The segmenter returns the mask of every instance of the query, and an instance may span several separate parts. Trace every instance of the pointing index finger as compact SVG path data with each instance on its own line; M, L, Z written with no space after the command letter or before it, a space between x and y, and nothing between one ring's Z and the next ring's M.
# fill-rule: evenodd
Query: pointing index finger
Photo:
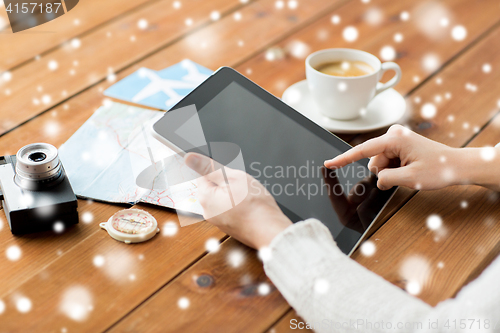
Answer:
M330 160L324 162L325 167L330 168L340 168L364 158L368 158L382 153L386 150L387 146L387 140L384 136L376 138L367 141L352 148L346 152Z

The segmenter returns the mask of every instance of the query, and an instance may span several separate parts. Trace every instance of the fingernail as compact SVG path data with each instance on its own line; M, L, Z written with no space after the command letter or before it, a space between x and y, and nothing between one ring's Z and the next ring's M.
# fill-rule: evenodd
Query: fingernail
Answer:
M190 154L185 157L185 161L186 165L192 169L198 169L196 168L200 165L200 161L201 161L200 157L194 154Z

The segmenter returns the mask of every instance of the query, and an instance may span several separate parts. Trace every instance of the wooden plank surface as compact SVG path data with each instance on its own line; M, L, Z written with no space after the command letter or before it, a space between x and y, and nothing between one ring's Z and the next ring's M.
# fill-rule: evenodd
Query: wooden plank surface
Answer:
M472 7L469 0L453 0L441 1L439 6L445 7L449 17L454 17L448 27L441 27L436 32L438 39L430 37L422 31L418 23L436 10L432 7L424 8L435 1L400 1L380 0L365 4L359 1L353 1L318 20L304 29L297 32L275 46L282 49L290 49L299 42L304 44L307 49L303 56L320 49L344 47L360 49L379 56L383 47L392 46L396 52L395 62L402 68L403 74L402 80L394 89L405 95L441 67L439 65L446 63L498 22L499 7L497 2L492 0L480 0ZM240 67L254 69L248 76L257 83L263 85L276 96L280 96L288 86L305 78L304 56L300 57L288 56L280 60L269 62L263 52L259 57L253 58ZM453 40L450 35L451 28L458 23L467 28L467 37L462 41ZM343 30L350 25L356 27L359 35L355 41L350 42L343 39ZM425 70L424 61L428 55L434 55L438 61L434 70ZM403 11L408 12L411 18L407 21L400 20L400 16ZM396 33L402 34L403 40L398 43L393 40ZM337 24L332 24L332 17L337 15L341 21ZM380 22L374 25L372 16L380 16ZM420 78L415 81L414 76ZM440 17L435 18L438 22Z
M0 17L5 20L6 26L4 33L0 33L0 70L0 74L29 60L33 60L35 56L40 55L53 48L89 32L89 30L93 29L111 20L115 20L120 16L136 10L145 5L149 5L157 0L143 0L131 1L109 0L105 1L93 0L87 0L84 5L77 5L71 12L45 24L35 27L24 32L14 34L9 33L10 29L7 19L6 11L0 11ZM34 38L38 39L36 43L32 42Z
M442 278L440 284L436 285L429 284L425 286L429 289L424 289L422 293L419 297L431 304L435 304L437 301L445 299L454 295L454 294L477 268L481 261L482 255L485 253L479 253L477 256L473 257L465 264L461 266L459 262L449 262L448 264L452 267L459 267L459 273L450 278L446 279ZM388 265L383 267L383 269L378 270L378 267L383 266L377 263L382 259L377 258L369 261L363 261L359 258L359 254L354 257L367 267L386 277L388 280L396 284L401 286L401 280L399 274L397 280L390 275L388 279L386 273L390 272L387 267L394 264L399 267L404 264L403 260L399 261L396 255L402 249L399 247L394 245L394 239L400 239L395 236L399 234L395 232L388 239L386 247L389 248L394 249L391 254L383 258ZM447 196L440 193L425 202L411 200L410 202L415 202L414 206L415 208L408 213L408 216L414 216L418 212L422 212L422 207L426 207L430 202L435 204L429 207L429 209L436 209L436 205L440 203L437 199L443 197L456 199L456 197L451 194ZM469 52L463 57L471 57L466 59L474 58L475 54L483 53L486 46L490 46L495 39L497 32L496 30L489 35ZM394 223L398 223L399 227L397 230L400 233L409 228L408 224L411 224L413 221L406 220L396 213L397 218L395 217ZM454 77L457 72L463 71L463 69L458 62L447 67L443 75L450 77ZM490 252L495 248L498 241L497 236L499 235L491 234L491 238L485 247L485 252ZM457 232L462 237L455 238L451 237L448 239L449 245L448 249L455 247L464 240L463 231L462 233ZM470 195L475 204L478 203L483 203L485 200L485 195L475 195L470 192L466 192L461 195L468 196ZM139 311L128 317L132 322L141 321L141 315L145 312L151 311L147 309L142 310L142 305ZM454 258L458 259L462 254L466 254L474 244L480 238L474 238L469 242L470 247L463 247L463 249L455 250L455 254L458 251L461 255ZM421 255L417 249L426 249L426 245L422 245L419 247L415 247L405 254L412 253L414 254L418 265ZM159 292L157 297L168 298L162 294L167 295L171 285L167 285L163 290ZM264 73L268 74L268 72L260 69L260 67L256 67L254 78L259 77L259 73ZM435 82L430 82L425 87L435 93ZM481 208L490 211L494 209L496 203L492 203L491 205ZM407 242L400 242L404 244L410 242L410 239L417 238L415 234L409 234ZM430 246L430 250L424 254L438 253L434 247ZM493 60L494 56L494 52L484 55L488 59ZM491 103L490 97L486 96L485 100L481 99L481 103ZM262 80L264 87L269 89L270 82ZM435 264L437 264L433 262L437 259L433 258L429 259L425 258L422 262L430 261ZM475 114L468 114L469 120L476 119ZM463 217L463 212L460 212L452 218ZM497 80L496 74L488 78L488 80ZM380 239L379 233L377 233L371 238ZM411 38L407 41L409 45L414 44L414 42ZM443 87L448 87L452 88L456 86L450 86L449 82L446 86L443 83ZM149 307L154 308L154 305L144 304L144 307ZM469 139L475 134L469 132ZM487 30L477 32L477 35L479 35ZM450 275L450 270L445 270L446 274ZM124 323L118 327L122 328L126 327ZM278 80L284 76L282 75L274 79ZM459 109L459 106L458 102L454 108ZM452 226L459 226L456 221L454 225L452 222ZM392 271L395 275L400 273L396 269L396 273ZM475 214L477 211L471 211L470 214ZM468 227L474 229L474 233L477 230L471 226ZM420 234L418 236L422 238L425 237ZM496 65L496 63L492 63L492 67ZM474 74L477 75L477 67ZM467 117L466 111L463 117ZM410 262L414 259L410 256ZM448 110L453 110L453 108L448 108ZM446 284L446 289L445 287L441 284ZM440 292L435 292L435 290L440 290ZM348 6L341 8L344 9L348 7ZM449 56L453 56L451 52ZM460 205L460 201L458 201L458 205ZM407 283L406 279L403 283ZM136 317L139 319L131 319ZM485 74L480 72L480 75ZM459 83L457 83L457 89L458 87ZM410 91L412 87L407 90ZM418 42L418 39L414 40ZM480 58L481 60L486 58ZM489 119L486 116L485 119ZM448 210L446 216L448 216ZM447 253L450 253L449 249ZM282 320L288 320L288 318ZM129 323L127 319L126 323ZM423 223L425 224L425 219ZM247 65L245 64L241 66ZM419 228L421 228L420 224Z
M38 141L50 142L58 146L68 138L90 115L96 107L102 103L102 86L111 84L107 82L96 88L87 91L67 103L40 116L0 138L0 147L5 150L1 154L12 154L21 146L29 142ZM151 262L160 263L163 269L169 272L160 277L149 285L138 285L133 295L124 295L124 298L104 314L94 317L94 313L98 313L106 303L105 297L99 297L103 300L98 309L93 304L92 317L96 320L91 323L85 321L85 325L74 323L70 320L63 321L64 329L73 328L95 330L101 330L116 321L136 306L144 299L183 268L189 265L190 261L204 251L203 247L196 248L181 240L168 248L172 253L176 253L175 257L178 262L172 263L165 259L155 260L156 256L164 258L164 253L167 249L160 246L151 256ZM54 294L61 295L69 288L69 283L75 279L69 278L80 272L94 269L89 261L84 262L78 261L72 267L68 263L78 251L87 252L89 244L96 246L102 242L103 237L109 240L106 235L99 230L93 232L84 242L76 243L71 249L71 253L64 259L60 258L52 262L52 255L40 255L39 263L31 268L24 280L16 280L16 275L12 276L9 285L4 294L9 309L14 312L15 299L20 291L29 296L33 303L43 304L47 295L36 288L40 280L40 276L46 276L48 271L59 271L61 266L68 267L69 273L66 281L58 280L45 286ZM211 235L219 239L224 236L218 230L205 224L188 227L186 232L191 236L185 238L193 238L203 244L207 237ZM48 328L53 322L40 311L30 313L35 317L44 319L36 326ZM189 246L190 255L184 255L177 247ZM6 311L7 316L14 319L8 323L10 328L15 327L15 316ZM156 208L148 208L155 216L166 213ZM114 212L109 209L100 215L107 217ZM208 227L207 236L203 239L203 233L198 231ZM30 253L29 244L22 248L23 253ZM116 291L111 288L107 296L113 298ZM234 61L238 61L240 56L245 56L249 53L237 54ZM254 9L252 17L259 17L258 10ZM281 28L283 32L287 31L284 24ZM57 304L52 304L53 311L57 308ZM98 222L94 222L92 227L95 228ZM146 267L145 272L154 268ZM84 233L76 233L81 237ZM16 292L11 291L15 286ZM102 289L99 294L104 293Z
M155 294L135 311L133 316L128 316L112 328L110 332L152 332L156 331L169 332L254 332L263 331L272 324L274 319L279 317L287 311L289 307L278 291L271 283L263 271L262 264L256 257L255 251L248 248L232 238L222 244L219 251L206 256L176 278L174 282L170 284L168 291L161 294ZM178 301L185 298L189 301L189 306L183 308ZM241 261L239 265L235 265L234 257L239 257ZM198 317L202 320L192 320Z
M154 51L172 42L189 31L210 21L210 13L216 9L223 13L238 7L238 2L223 0L215 0L208 3L202 0L194 0L185 4L179 9L173 8L170 1L165 0L154 3L108 24L104 25L80 38L81 46L75 49L69 44L60 47L37 60L12 71L12 79L3 87L10 91L0 105L0 114L2 118L0 125L0 134L18 125L66 99L70 96L87 88ZM144 17L148 17L149 29L141 30L136 23ZM185 24L188 18L192 20L192 25ZM10 112L14 109L18 112Z
M127 246L110 238L105 231L99 228L98 223L109 217L109 210L119 210L116 206L105 205L108 211L100 213L92 223L79 225L80 228L89 228L90 235L81 240L55 259L52 258L62 244L51 240L33 237L36 241L46 243L46 247L32 246L31 241L19 245L24 256L15 265L37 265L29 275L34 274L16 286L15 290L1 296L6 304L1 330L8 332L21 331L28 332L47 332L53 330L83 331L92 332L102 331L121 318L179 273L200 257L205 252L205 243L209 238L221 239L225 236L217 229L205 222L181 228L174 236L156 235L152 241ZM158 221L161 227L166 221L178 223L176 214L154 207L138 207L149 211ZM28 315L17 310L19 300L25 297L33 304ZM36 260L53 259L44 266L38 267ZM77 238L82 233L74 233ZM4 229L2 233L10 231Z
M213 69L223 65L232 65L278 96L290 84L304 78L303 60L305 53L321 48L342 46L360 48L378 55L383 46L391 45L397 50L397 60L406 75L397 89L403 93L413 92L408 99L411 110L408 124L425 135L458 146L463 145L481 129L498 109L494 88L500 72L480 73L483 61L498 69L498 2L482 0L472 5L464 0L442 2L450 18L449 27L433 31L437 37L422 32L417 20L437 7L425 7L434 2L387 1L351 2L300 1L298 10L287 9L277 10L275 1L262 0L241 8L241 20L235 20L231 11L242 5L236 1L217 1L205 6L193 1L180 7L199 14L190 28L184 24L186 12L172 10L171 1L156 1L143 5L111 21L103 14L66 34L66 38L83 33L81 48L72 49L62 46L45 54L39 62L30 62L13 71L13 80L0 86L0 127L2 132L13 130L0 138L0 155L15 153L20 146L36 141L45 141L59 146L82 124L103 101L102 91L112 83L104 81L110 68L122 78L142 66L161 69L187 57ZM121 258L130 257L97 226L98 221L107 218L120 207L80 201L80 213L93 213L94 221L67 231L62 242L42 241L36 237L12 239L4 220L0 232L2 251L15 244L22 249L22 259L13 263L2 257L0 263L14 269L0 273L5 284L0 289L0 298L6 302L7 329L15 330L15 321L28 317L15 310L15 302L24 295L33 301L31 329L52 330L54 321L67 330L102 330L119 321L113 330L130 329L153 330L173 320L172 329L201 329L214 332L219 326L231 331L272 329L281 332L295 316L281 296L264 277L261 264L253 252L230 239L222 244L220 252L204 256L204 241L210 237L224 239L222 233L204 222L184 229L172 239L163 238L159 247L146 245L130 250L135 261L146 250L148 261L140 264L140 272L152 275L151 279L126 271L126 283L106 272L106 267L95 267L92 260L98 252ZM402 277L398 269L414 255L428 264L431 268L419 297L432 304L451 295L480 272L498 252L498 225L484 222L499 218L498 203L488 191L472 187L464 187L427 194L418 194L371 238L377 241L377 255L366 259L355 253L356 260L403 288L409 277ZM92 295L91 320L73 321L60 311L61 299L69 290ZM443 215L447 234L437 242L425 227L425 216L434 211ZM490 124L471 144L482 145L498 140L498 125ZM432 121L419 119L420 106L433 101L438 107L438 114ZM239 270L227 264L227 256L234 251L242 251L246 260ZM464 25L469 33L463 42L450 39L451 28L458 23ZM342 30L349 25L357 26L359 39L351 44L342 39ZM285 50L285 58L268 62L265 50L273 46ZM422 66L423 60L431 51L439 58L437 69L431 70ZM223 19L209 25L209 14L216 2L220 7ZM394 246L394 238L408 229L407 247ZM146 207L162 220L175 218L169 211ZM444 71L415 91L415 87L449 61ZM261 282L268 283L272 291L268 296L259 296L256 291ZM204 275L216 284L203 288L192 278ZM147 17L151 29L136 32L138 18ZM466 198L470 206L464 210L444 208L439 205L456 205ZM112 30L114 49L107 51L103 35ZM138 42L144 43L147 53L130 46L132 30ZM54 72L46 71L49 58L58 61L59 69ZM180 297L188 297L190 304L187 309L179 309L177 302ZM404 9L410 13L410 21L401 21L400 14ZM383 20L376 25L377 9L383 9ZM487 237L481 248L474 243L481 235ZM341 16L341 24L331 24L333 14ZM393 41L396 32L404 36L401 44ZM173 27L163 21L170 16L178 25ZM468 82L476 87L476 92L463 89ZM211 317L195 320L197 316L208 311ZM165 35L169 27L183 33ZM41 101L44 94L52 97L46 105ZM19 59L36 56L19 52ZM75 68L76 75L61 74ZM244 273L252 275L256 280L247 280ZM357 143L371 136L356 137ZM34 262L28 267L22 264L27 260ZM40 100L34 106L31 95ZM460 223L460 218L470 220L468 224ZM462 251L469 251L461 262ZM86 290L70 288L84 285ZM444 98L447 92L451 93L452 99ZM48 313L58 313L51 320ZM155 305L165 307L161 313ZM444 267L435 269L442 260ZM47 82L39 89L41 79ZM470 243L460 248L465 239ZM79 66L72 66L76 58ZM471 50L461 54L469 46ZM21 127L11 130L26 121Z
M135 70L140 67L157 68L164 68L185 58L189 58L209 68L215 69L221 66L249 56L258 49L332 5L319 0L308 1L292 15L289 11L276 11L274 1L264 0L250 4L240 11L241 19L236 21L233 16L227 17L167 47L187 29L185 22L186 18L173 9L166 0L154 4L100 29L95 31L81 39L82 45L79 49L61 48L50 53L38 61L30 63L12 72L13 78L6 88L11 91L0 106L0 114L2 118L0 125L0 133L7 131L66 99L71 96L106 78L108 74L117 72L155 51L161 50L145 60L135 64L130 70ZM185 9L184 16L188 13L193 22L205 22L210 19L208 15L217 3L222 9L226 8L227 0L215 0L209 3L199 0ZM137 28L137 21L144 16L149 17L151 25L156 25L158 29L142 31ZM50 60L58 63L57 70L52 71L47 67ZM255 29L249 30L246 25L251 22L255 25ZM112 32L112 39L105 38L108 30ZM239 47L237 43L245 37L243 46ZM229 31L232 38L224 38ZM14 113L10 112L14 108L19 111ZM20 100L20 95L27 96ZM79 63L75 67L75 59ZM23 79L15 80L16 76ZM111 41L114 47L109 47ZM73 69L75 74L71 75Z

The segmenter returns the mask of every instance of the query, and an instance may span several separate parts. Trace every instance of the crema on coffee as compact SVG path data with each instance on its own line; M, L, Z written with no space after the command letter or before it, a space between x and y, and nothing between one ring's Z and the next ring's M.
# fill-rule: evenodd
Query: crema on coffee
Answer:
M329 62L320 65L315 68L320 72L329 75L343 77L354 77L366 75L373 73L374 69L369 65L365 62L361 61L350 61L346 60L344 61Z

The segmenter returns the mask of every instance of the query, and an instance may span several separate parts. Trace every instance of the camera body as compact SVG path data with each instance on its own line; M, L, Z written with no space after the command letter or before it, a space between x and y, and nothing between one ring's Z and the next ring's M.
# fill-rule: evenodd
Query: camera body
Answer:
M49 230L61 231L61 224L65 228L78 223L77 200L61 162L59 160L56 148L48 144L39 143L26 146L20 149L17 155L0 157L0 199L11 230L13 234L24 234Z

